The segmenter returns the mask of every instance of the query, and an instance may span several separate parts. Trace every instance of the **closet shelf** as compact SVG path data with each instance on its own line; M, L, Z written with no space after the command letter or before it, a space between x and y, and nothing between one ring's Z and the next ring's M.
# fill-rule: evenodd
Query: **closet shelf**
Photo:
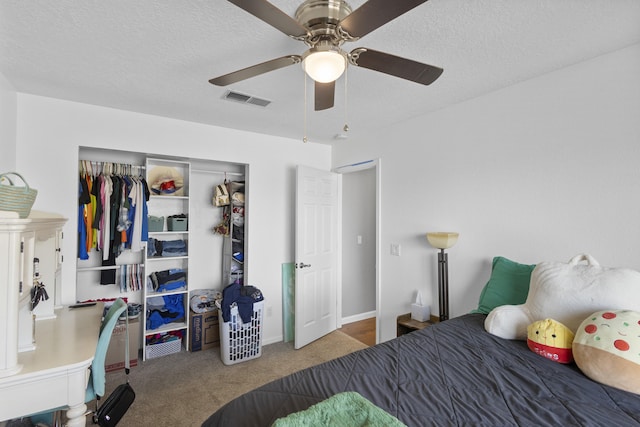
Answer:
M159 327L155 329L147 329L145 332L145 336L148 336L174 331L187 329L187 322L172 322Z
M151 232L151 231L147 233L150 235L174 235L178 234L183 235L187 235L190 233L187 231L157 231Z
M160 296L167 296L179 294L183 294L187 292L186 288L183 287L181 288L169 291L159 292L147 292L146 297L146 298Z
M163 195L150 195L150 200L158 200L162 199L171 200L188 200L190 196L181 196Z
M151 261L170 260L177 260L188 259L188 255L186 256L169 256L149 257L148 256L147 261Z
M113 266L106 266L84 267L80 267L76 268L77 273L78 272L98 271L109 270L115 270L125 266L135 266L144 267L144 264L140 263L133 263L129 264L120 264Z

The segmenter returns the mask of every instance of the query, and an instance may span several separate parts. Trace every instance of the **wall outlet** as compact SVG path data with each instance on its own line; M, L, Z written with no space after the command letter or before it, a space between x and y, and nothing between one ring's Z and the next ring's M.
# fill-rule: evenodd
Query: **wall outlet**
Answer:
M390 247L390 252L392 256L400 256L401 254L401 247L399 243L392 243Z

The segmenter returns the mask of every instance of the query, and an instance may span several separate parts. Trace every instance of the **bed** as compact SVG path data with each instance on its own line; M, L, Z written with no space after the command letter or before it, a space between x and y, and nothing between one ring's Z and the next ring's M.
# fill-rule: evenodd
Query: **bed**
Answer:
M214 413L203 423L203 427L224 426L270 426L278 419L308 408L341 392L355 391L379 408L394 416L407 426L640 426L640 395L628 392L593 381L584 375L575 364L560 364L532 352L525 341L503 339L486 332L484 326L486 314L467 314L392 340L298 372L267 384L233 400Z

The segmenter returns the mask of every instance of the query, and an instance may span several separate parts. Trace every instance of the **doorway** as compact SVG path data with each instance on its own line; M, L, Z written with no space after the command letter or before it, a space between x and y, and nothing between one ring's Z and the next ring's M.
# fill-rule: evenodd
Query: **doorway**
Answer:
M344 326L353 323L374 325L375 329L374 333L376 343L380 341L378 320L380 311L378 262L379 252L379 216L380 196L379 192L380 168L380 160L373 160L335 168L334 172L342 174L341 221L341 268L342 274L338 313L342 316L338 323Z

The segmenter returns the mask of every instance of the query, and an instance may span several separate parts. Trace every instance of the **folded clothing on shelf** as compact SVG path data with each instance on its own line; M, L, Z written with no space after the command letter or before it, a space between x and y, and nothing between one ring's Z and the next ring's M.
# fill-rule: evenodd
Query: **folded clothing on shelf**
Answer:
M153 238L149 238L147 246L147 257L164 257L187 256L187 241L179 239L175 240L160 240Z
M147 290L155 292L162 292L174 290L182 288L186 288L187 283L186 270L179 268L172 269L155 272L152 272L147 279Z
M184 294L179 294L175 295L169 295L147 298L147 314L146 329L151 330L172 322L181 322L185 321Z

